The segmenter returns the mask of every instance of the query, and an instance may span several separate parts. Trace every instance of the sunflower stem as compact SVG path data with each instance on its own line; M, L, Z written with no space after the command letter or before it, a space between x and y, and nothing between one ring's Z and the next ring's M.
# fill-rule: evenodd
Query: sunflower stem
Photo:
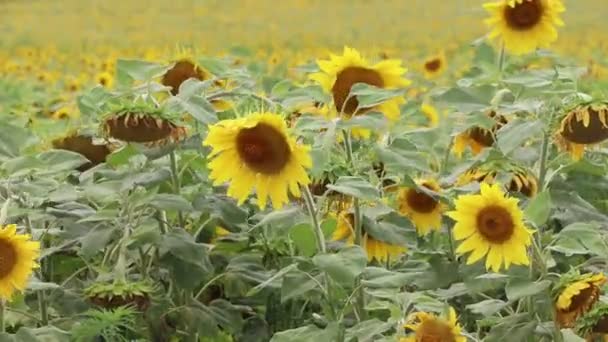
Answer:
M498 59L498 68L500 79L502 80L503 73L505 64L506 55L505 50L505 46L504 41L501 45L500 51Z
M175 152L175 149L172 149L169 155L170 157L170 164L174 194L179 195L181 191L178 169L177 160ZM184 218L181 211L177 211L180 226L185 229L185 223Z
M41 290L37 292L37 300L39 308L40 314L40 320L43 326L46 326L48 323L48 307L46 297L46 290ZM46 269L46 263L43 262L43 260L40 260L40 267L38 276L41 281L46 281L45 271ZM25 217L25 226L27 234L32 235L33 230L31 221L29 217ZM41 247L45 249L46 245L44 239L40 243ZM2 328L1 332L4 332L4 328Z
M5 307L6 303L4 299L0 299L0 333L4 333L6 331L5 326Z
M323 231L319 222L313 196L310 191L309 186L302 186L304 195L305 204L313 225L313 231L315 235L317 243L318 253L325 253L326 251L325 240Z
M541 148L541 153L539 171L539 183L540 191L543 191L545 187L545 181L547 170L547 163L549 144L549 134L546 132L544 132Z
M351 136L349 131L345 130L343 130L343 137L347 158L348 163L354 168L354 162L352 146Z

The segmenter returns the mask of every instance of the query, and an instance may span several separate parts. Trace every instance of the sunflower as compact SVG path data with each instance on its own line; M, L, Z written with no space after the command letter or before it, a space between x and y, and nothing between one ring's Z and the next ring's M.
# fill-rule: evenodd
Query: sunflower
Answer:
M484 148L491 147L495 142L495 137L497 133L502 127L508 123L508 121L503 115L497 115L493 110L487 114L491 118L497 123L490 129L476 126L469 129L461 133L454 138L453 151L457 156L461 157L467 147L469 147L474 155L481 153Z
M239 205L243 203L253 188L255 188L260 208L266 208L267 196L271 199L274 208L280 208L288 202L288 189L295 198L300 196L300 185L307 185L311 182L305 170L313 165L309 152L309 146L296 143L296 139L288 133L286 123L280 115L272 113L260 113L256 112L242 118L225 120L209 127L209 133L203 144L212 148L209 165L211 172L210 177L216 186L230 180L228 195L238 200Z
M446 342L467 342L466 337L462 335L461 328L457 320L456 313L454 309L450 307L446 317L440 317L436 315L424 312L418 312L411 315L404 326L405 330L411 330L409 336L400 338L400 342L423 342L427 341Z
M84 289L84 293L86 297L90 302L99 307L109 309L114 309L123 306L132 306L143 312L147 310L151 303L151 297L154 291L154 287L144 281L132 282L117 281L113 283L96 283Z
M535 176L530 172L520 167L513 165L502 166L491 163L489 163L467 170L459 176L455 184L458 186L463 186L473 182L493 184L495 182L498 172L506 172L510 177L508 184L504 189L510 192L518 192L527 197L534 197L538 191L538 182Z
M501 0L494 2L490 2L483 5L486 10L490 13L491 17L484 21L491 29L489 36L490 39L500 38L504 44L505 49L510 52L517 55L525 54L533 51L540 47L547 47L558 38L557 27L564 24L560 17L560 13L566 10L561 0Z
M395 97L384 102L373 108L359 108L359 103L356 96L349 97L352 86L357 83L362 83L384 89L395 89L409 85L410 81L402 76L408 71L401 66L401 60L387 59L372 65L355 49L345 47L342 56L331 55L329 60L319 60L318 64L321 71L310 76L311 79L319 83L324 90L332 95L334 109L344 117L349 118L355 115L363 114L371 110L379 111L392 121L397 120L400 114L400 107L406 100L402 97Z
M176 96L179 92L179 88L183 82L191 78L193 78L201 81L209 78L209 76L205 70L194 61L193 53L187 49L180 49L172 61L173 64L171 68L162 76L161 83L166 86L171 87L171 94Z
M93 136L77 133L79 132L72 132L63 137L53 140L52 143L53 148L58 149L66 150L78 153L89 159L89 163L83 165L78 168L79 171L85 171L106 161L107 156L111 153L113 148L110 144L104 143L99 144L94 143Z
M405 216L409 217L415 226L417 231L420 236L424 236L432 230L438 231L441 227L442 219L442 214L445 209L445 205L435 198L428 194L416 188L412 188L403 187L399 191L397 199L400 213ZM417 180L417 185L433 192L439 192L441 189L437 181L431 179L426 180Z
M96 80L97 84L101 85L105 88L109 88L108 89L112 88L114 80L114 77L108 72L105 71L98 74L97 73Z
M568 328L574 327L575 322L580 316L589 311L592 307L599 299L601 286L605 284L607 280L603 274L594 274L591 273L582 275L575 274L573 275L565 275L556 288L557 298L555 302L556 319L561 327Z
M427 79L431 79L435 78L439 76L446 70L447 66L447 60L444 52L441 52L436 55L428 57L423 64L423 69L424 75Z
M574 160L580 160L584 153L585 147L598 144L608 139L608 106L604 103L595 103L593 104L587 104L579 105L568 111L565 115L556 134L556 140L561 149L570 153Z
M147 105L137 105L126 104L116 110L105 115L102 125L102 129L107 136L127 142L141 143L153 145L163 144L169 141L178 141L182 139L186 136L186 128L180 125L177 115L167 112L162 109Z
M438 126L439 120L439 115L437 109L431 105L427 103L423 103L421 107L421 112L426 116L429 121L429 126L434 127Z
M405 247L390 244L386 242L378 240L373 237L365 231L365 227L363 227L362 246L365 250L369 261L377 260L379 262L385 262L388 260L394 260L407 251ZM331 214L336 218L337 222L336 228L332 236L332 241L338 241L343 240L349 245L353 245L355 239L354 214L347 208L343 208L336 214Z
M460 255L472 252L468 257L467 264L472 264L486 256L486 268L498 273L504 264L505 269L509 268L511 264L522 265L528 265L529 261L526 248L531 244L532 231L525 227L523 221L523 214L518 205L518 199L507 197L499 184L493 184L481 183L481 193L476 195L460 195L455 202L455 210L446 214L456 221L453 231L455 240L464 240L455 251Z
M24 290L28 280L34 268L38 267L36 260L39 256L40 244L36 241L31 241L30 235L26 234L17 234L16 229L16 225L12 224L0 228L0 300L6 301L10 300L14 292Z

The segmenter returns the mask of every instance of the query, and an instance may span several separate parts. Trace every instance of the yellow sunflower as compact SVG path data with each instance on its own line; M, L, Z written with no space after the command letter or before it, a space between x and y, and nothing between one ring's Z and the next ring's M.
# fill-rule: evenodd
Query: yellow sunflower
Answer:
M114 78L112 74L108 72L105 71L98 74L97 73L96 80L97 84L101 85L105 88L109 88L108 89L112 88L114 80Z
M421 112L428 118L430 127L435 127L438 125L439 121L439 114L436 108L433 106L427 103L423 103L421 107Z
M411 315L404 326L407 329L412 331L409 336L400 338L399 342L423 342L427 341L440 342L467 342L466 337L462 335L461 328L457 320L456 313L454 309L450 307L448 311L447 317L443 318L436 315L424 312L418 312Z
M446 70L447 66L447 60L444 52L441 52L436 55L428 57L424 62L423 66L423 70L425 78L430 79L436 78L442 74Z
M608 139L608 106L602 102L598 104L591 104L578 106L572 109L565 115L555 136L557 144L561 149L570 153L574 160L580 160L584 153L586 147L596 145Z
M560 17L560 13L564 12L565 8L561 0L501 0L493 2L485 3L484 7L492 16L484 21L490 27L491 31L489 35L490 39L500 38L504 44L505 49L510 52L517 55L525 54L533 51L540 47L547 47L558 38L557 26L562 26L564 23Z
M498 272L504 266L507 270L511 264L522 265L528 265L529 261L526 248L531 244L531 236L533 232L525 227L523 221L523 214L518 205L518 199L507 197L499 184L493 184L481 183L481 193L476 195L460 195L455 202L455 210L446 214L456 221L453 231L455 240L464 240L455 251L460 255L472 252L468 257L467 264L475 263L486 255L486 269Z
M260 208L265 208L269 196L274 208L280 208L288 202L288 189L294 197L300 197L300 185L307 185L311 182L305 170L313 165L309 154L310 146L297 144L295 138L289 135L286 123L280 115L272 113L256 113L237 119L224 120L209 127L209 132L203 144L212 148L209 158L210 177L216 186L229 181L228 195L238 200L239 205L243 203L253 188L255 188Z
M576 277L559 290L559 294L555 303L556 318L560 326L566 328L573 328L576 320L591 309L594 304L599 300L601 286L605 284L607 280L603 274L591 274L591 273Z
M375 239L363 230L363 237L362 246L365 250L369 261L376 260L380 262L385 262L388 260L396 260L401 255L405 253L407 249L405 247L394 245ZM342 209L337 215L333 214L337 221L337 225L332 237L333 242L343 240L349 245L354 244L355 235L354 230L354 214L347 209Z
M511 175L509 182L505 189L510 192L518 192L527 197L534 197L538 191L538 182L535 176L528 171L516 166L511 166L509 170L503 170ZM473 168L466 171L458 177L455 185L462 186L475 182L493 184L500 169L497 167L495 168L491 165L481 165L483 166Z
M495 125L491 129L475 126L459 134L455 137L452 149L455 155L456 155L460 158L468 146L474 155L476 155L482 152L484 148L491 147L495 142L497 133L502 127L508 123L507 119L501 115L497 115L493 110L487 114L488 116L496 121Z
M429 195L414 188L403 187L399 190L398 197L399 212L403 215L408 217L414 224L419 235L423 236L427 234L432 230L438 231L441 227L442 219L442 214L446 207L438 200ZM421 180L417 181L417 185L435 192L442 190L436 180L430 179L427 180Z
M15 291L20 291L24 290L26 286L33 269L38 267L36 260L39 256L40 244L36 241L31 241L31 237L27 234L17 234L15 224L0 227L0 300L10 300Z
M321 71L310 76L311 79L319 83L324 90L332 95L334 109L344 117L347 118L374 110L383 113L389 120L394 121L398 119L400 114L400 107L406 100L402 97L396 97L388 100L373 108L359 108L359 103L356 96L349 97L352 86L358 82L385 89L395 89L409 85L410 81L402 76L408 71L401 66L401 61L396 59L387 59L374 64L369 63L356 49L345 47L342 56L331 55L329 60L319 60L318 64Z

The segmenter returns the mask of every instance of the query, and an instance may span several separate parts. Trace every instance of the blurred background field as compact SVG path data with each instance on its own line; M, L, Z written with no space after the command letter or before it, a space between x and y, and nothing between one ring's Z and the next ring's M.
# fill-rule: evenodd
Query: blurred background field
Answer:
M283 1L267 0L180 0L164 1L104 0L20 1L2 0L0 4L0 45L5 49L17 46L55 46L62 49L96 50L100 48L128 48L173 47L177 44L190 44L205 52L218 53L235 46L246 46L252 48L302 50L309 48L336 48L349 44L362 49L377 48L398 52L404 57L423 53L432 48L477 39L486 32L481 19L485 16L481 0L290 0ZM566 53L575 53L580 56L586 53L585 46L595 47L608 45L608 20L608 5L605 0L566 0L567 11L564 17L568 28L563 30L556 48Z

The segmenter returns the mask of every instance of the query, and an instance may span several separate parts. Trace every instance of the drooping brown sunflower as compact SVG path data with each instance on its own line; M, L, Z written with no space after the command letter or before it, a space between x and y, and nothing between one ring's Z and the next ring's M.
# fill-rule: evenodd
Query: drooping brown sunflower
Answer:
M116 282L114 283L98 283L90 286L84 290L85 296L95 305L107 309L113 309L122 306L133 306L142 312L147 310L151 303L151 296L154 290L152 286L144 282Z
M460 157L468 146L472 151L473 155L479 154L484 148L493 146L495 142L497 133L502 127L508 123L508 121L504 116L492 111L488 113L489 117L495 120L496 124L490 129L476 126L469 129L455 137L453 147L453 152Z
M518 192L527 197L534 197L538 191L538 182L535 176L530 171L516 165L509 164L505 165L489 162L470 169L461 174L458 178L455 184L457 186L463 186L473 182L493 184L494 183L499 172L505 173L510 176L504 190L511 192Z
M604 103L593 103L579 105L567 111L562 120L559 128L556 134L556 141L562 150L569 152L574 160L578 160L582 158L586 147L596 145L608 139L608 104Z
M587 312L578 319L574 329L578 336L583 336L588 341L601 341L603 342L608 341L608 303L598 302L591 310Z
M83 165L78 168L79 171L83 172L106 161L106 157L112 152L113 147L110 143L95 144L93 136L76 132L72 132L63 137L52 140L52 146L56 149L66 150L78 153L89 159L89 163Z
M555 303L556 320L561 327L568 328L574 327L577 319L590 310L599 299L602 285L606 283L607 279L603 274L592 274L592 273L581 275L575 273L573 274L565 274L553 291L557 297Z
M183 82L191 78L193 78L201 81L209 78L207 73L194 60L192 52L187 49L181 49L173 59L173 66L162 76L161 83L166 86L171 87L171 94L176 96L179 92L179 88Z
M153 108L146 106L133 106L122 108L117 111L107 114L104 119L102 125L102 129L107 136L126 142L141 143L154 145L161 144L171 141L178 141L182 139L186 136L186 128L178 124L179 120L175 115L165 112L160 108Z

